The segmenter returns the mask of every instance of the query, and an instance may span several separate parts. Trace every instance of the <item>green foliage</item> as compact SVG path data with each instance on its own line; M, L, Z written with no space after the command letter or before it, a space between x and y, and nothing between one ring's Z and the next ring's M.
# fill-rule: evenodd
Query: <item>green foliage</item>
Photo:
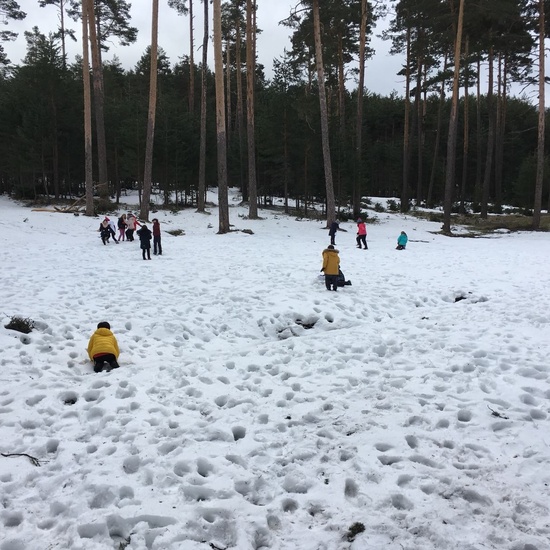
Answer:
M387 207L390 212L396 212L400 211L401 205L400 203L392 199L389 199L387 202Z

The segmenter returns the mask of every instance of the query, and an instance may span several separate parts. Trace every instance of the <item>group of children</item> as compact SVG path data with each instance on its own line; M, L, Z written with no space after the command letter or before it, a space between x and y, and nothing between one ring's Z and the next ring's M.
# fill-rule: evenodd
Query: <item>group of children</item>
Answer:
M105 246L112 236L114 242L117 244L122 240L134 241L134 233L136 233L140 241L140 247L142 251L143 260L151 260L151 240L153 241L154 255L162 255L161 233L160 224L157 218L153 219L152 231L148 228L146 224L141 224L133 213L129 212L128 214L123 214L118 219L117 226L107 217L100 223L99 230L102 241ZM116 234L116 227L118 227L119 235L117 241Z
M343 286L346 284L352 284L348 281L346 282L340 269L340 263L339 252L335 247L335 240L336 232L340 230L338 221L333 221L329 229L329 235L331 243L322 253L323 265L320 271L324 273L325 279L325 285L327 290L337 291L338 286ZM357 234L356 236L357 248L362 249L368 249L366 239L367 231L365 222L360 218L357 221ZM397 239L397 250L405 250L408 240L408 235L402 230Z
M134 240L134 231L139 236L143 259L150 259L151 239L153 239L155 255L162 255L160 224L157 218L153 218L153 231L149 230L146 224L140 224L133 214L129 213L128 215L124 214L118 219L119 239L117 241L113 222L107 216L101 223L99 229L103 243L106 244L112 236L115 243L126 239L130 241ZM119 349L117 340L111 331L109 323L104 321L99 323L96 330L89 340L88 349L88 355L94 363L94 372L101 372L105 364L109 365L110 369L115 369L119 367L117 360L119 355ZM335 247L335 236L340 224L336 221L331 224L329 231L331 243L322 253L323 265L320 271L324 273L326 290L337 291L338 286L351 285L351 281L346 281L340 268L339 252ZM360 217L357 221L357 248L368 249L366 238L367 234L366 225ZM408 236L402 230L398 237L396 250L404 250L408 241ZM141 228L136 231L137 226Z
M357 231L356 238L357 248L362 249L360 248L368 249L366 240L367 234L366 224L360 217L357 221ZM330 226L329 230L330 244L334 246L336 233L340 230L339 223L338 221L333 221ZM408 241L408 237L405 231L401 231L400 235L398 236L396 249L401 250L405 249Z

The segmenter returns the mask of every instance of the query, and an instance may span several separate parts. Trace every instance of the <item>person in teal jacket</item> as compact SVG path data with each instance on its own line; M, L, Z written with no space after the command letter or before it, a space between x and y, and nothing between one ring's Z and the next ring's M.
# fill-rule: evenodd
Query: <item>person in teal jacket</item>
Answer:
M408 241L408 237L406 233L402 230L399 236L398 236L396 249L399 250L404 250L406 247Z

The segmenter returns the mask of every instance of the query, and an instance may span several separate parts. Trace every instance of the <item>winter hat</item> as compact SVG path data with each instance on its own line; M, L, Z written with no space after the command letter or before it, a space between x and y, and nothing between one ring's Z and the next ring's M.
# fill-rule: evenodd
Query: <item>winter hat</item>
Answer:
M111 328L109 323L107 322L99 322L97 326L98 329L103 328L109 329Z
M105 216L105 221L109 222L110 220L110 218L106 217Z
M335 246L334 248L334 244L333 246L332 244L328 246L328 249L333 250L334 250Z
M357 223L361 223L362 221L361 217L360 219L359 217L357 220Z

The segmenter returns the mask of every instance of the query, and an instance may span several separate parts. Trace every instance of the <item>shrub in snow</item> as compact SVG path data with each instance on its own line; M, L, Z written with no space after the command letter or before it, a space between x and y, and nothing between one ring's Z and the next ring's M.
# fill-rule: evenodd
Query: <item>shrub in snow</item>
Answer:
M356 536L361 533L365 531L365 525L359 522L354 522L356 523L352 524L348 530L346 537L349 542L353 542Z
M27 334L31 332L35 326L35 324L33 320L29 318L24 318L13 316L10 321L4 328L14 330Z

